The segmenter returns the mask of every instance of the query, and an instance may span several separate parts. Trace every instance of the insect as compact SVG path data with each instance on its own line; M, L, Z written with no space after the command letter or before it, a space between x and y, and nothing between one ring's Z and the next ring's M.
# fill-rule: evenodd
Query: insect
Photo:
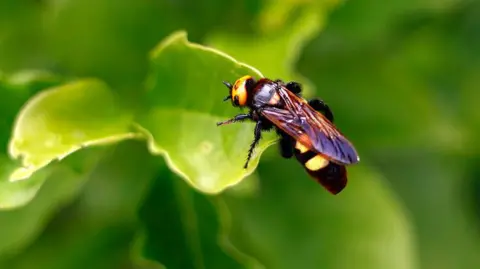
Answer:
M329 107L321 99L315 99L308 101L301 96L301 85L294 81L286 83L281 80L271 80L267 78L256 79L249 75L239 78L233 85L228 82L222 82L229 90L229 94L223 101L230 101L234 107L249 107L249 112L245 114L239 114L228 120L217 123L217 126L250 120L256 122L254 130L254 139L250 146L244 168L247 168L255 148L261 138L262 132L275 129L280 138L279 143L281 155L285 158L295 157L304 167L308 174L316 180L332 194L337 194L344 189L347 183L347 174L345 166L357 163L360 159L353 145L333 124L333 114Z

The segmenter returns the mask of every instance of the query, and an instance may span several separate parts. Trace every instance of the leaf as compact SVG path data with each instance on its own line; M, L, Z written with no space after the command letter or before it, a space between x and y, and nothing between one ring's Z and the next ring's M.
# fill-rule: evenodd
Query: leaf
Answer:
M438 268L474 268L480 264L480 258L477 254L480 250L480 245L478 232L480 227L480 221L475 219L471 208L479 206L470 203L479 196L472 183L478 180L478 155L466 156L462 154L452 154L435 150L428 150L415 148L415 151L407 149L402 152L386 153L378 157L378 165L391 180L393 186L404 201L409 210L414 225L418 240L418 251L421 263L421 268L433 269ZM387 165L393 163L396 165Z
M0 209L9 209L24 205L33 198L46 178L50 173L50 171L45 171L34 176L29 181L15 182L8 182L9 175L18 167L7 155L8 141L15 116L18 111L26 100L33 94L41 89L59 84L62 79L50 73L38 70L25 70L14 74L0 75L0 91L3 95L0 99L0 113L2 120L0 120L0 147L1 151L0 156Z
M35 196L42 185L51 172L52 171L42 171L38 173L33 176L29 180L21 181L10 182L8 179L12 171L18 166L12 162L6 155L0 156L0 210L5 209L10 209L22 206L28 203Z
M228 93L228 89L222 84L223 80L232 82L241 76L248 74L259 77L259 72L218 51L196 44L188 42L184 32L177 32L162 42L151 54L152 67L147 83L146 110L138 118L139 127L147 135L151 152L165 156L168 166L195 188L206 193L217 193L228 187L237 183L254 170L262 153L274 140L273 135L265 135L258 147L247 169L243 169L249 145L253 139L253 123L234 124L217 127L216 122L232 117L241 112L222 100Z
M143 253L144 246L147 239L146 231L142 228L135 234L135 238L133 240L130 251L131 262L135 264L136 268L143 269L143 268L148 269L165 269L165 266L158 262L150 259L144 256Z
M21 3L14 1L7 0L0 3L0 18L2 18L0 22L0 70L17 70L25 68L26 66L31 67L33 65L38 66L38 61L43 55L39 55L38 51L42 46L40 41L41 31L43 30L41 9L37 8L38 3Z
M151 157L143 141L128 140L112 146L86 149L70 155L63 161L48 168L68 165L75 168L77 178L68 177L67 173L59 173L57 177L48 179L34 200L26 206L11 212L0 212L0 219L3 228L0 232L2 239L1 246L10 251L0 254L0 268L7 268L107 268L135 268L130 262L128 251L138 225L137 218L137 211L158 167L155 159ZM12 248L21 242L22 249ZM66 198L61 203L57 203L61 197ZM78 192L75 186L80 186L82 191ZM68 195L72 191L79 195ZM55 253L55 255L46 255L46 253ZM102 155L104 147L107 151Z
M51 87L56 86L63 82L66 78L58 76L58 75L45 70L26 69L15 72L4 77L6 84L16 89L15 91L18 93L27 93L30 95L25 95L22 97L28 97L36 93L41 90Z
M331 26L328 30L328 34L333 34L337 36L343 36L347 38L345 45L355 47L360 47L367 43L383 42L383 39L388 37L396 23L400 21L408 21L410 18L426 11L441 13L453 8L459 4L454 0L443 0L439 1L423 0L399 0L391 1L389 5L382 5L383 2L379 0L372 0L365 2L345 1L345 5L340 5L338 9L330 16Z
M156 43L177 29L186 29L191 39L196 41L201 40L210 29L219 27L228 27L237 31L250 26L244 22L249 20L256 12L255 6L261 5L262 1L252 0L237 2L229 2L214 0L207 0L199 2L191 1L180 3L165 1L126 1L106 0L102 1L90 0L77 1L73 0L66 1L49 1L40 6L37 2L42 15L42 32L46 34L40 55L57 64L61 69L79 76L93 76L105 81L118 92L125 93L132 96L136 95L143 82L148 70L148 62L145 56ZM8 10L6 15L10 15L12 10Z
M25 206L14 210L0 212L0 220L3 228L0 232L1 239L0 250L1 254L10 254L23 247L41 231L46 222L57 209L74 196L74 192L78 191L79 186L81 182L69 170L64 170L63 172L59 172L50 177L46 185L42 187L37 195L37 189L35 189L36 198L32 195L28 197L28 201L33 198L32 202ZM20 186L17 190L19 194L25 195L26 191L24 190L25 186ZM42 179L46 179L44 175ZM9 191L13 191L11 187Z
M257 193L248 197L232 196L229 190L223 194L218 207L224 223L229 224L226 231L229 241L241 251L256 258L267 268L373 268L409 269L417 268L417 261L411 227L404 209L385 185L381 176L366 165L350 167L349 172L349 184L343 192L336 196L329 194L317 183L306 175L301 166L290 160L280 160L263 162L259 169L261 185Z
M140 250L136 255L142 255L144 261L157 261L167 268L206 268L210 269L237 268L244 268L240 263L228 255L222 248L218 237L220 225L215 207L206 196L202 195L174 176L168 170L162 170L151 186L150 192L139 212L140 219L144 225Z
M87 171L95 164L102 155L100 150L91 150L71 155L61 164L57 164L40 171L33 176L29 180L12 182L2 182L0 185L0 194L2 198L2 209L8 208L9 210L0 211L0 221L3 229L0 230L0 257L15 255L24 248L40 234L52 216L61 208L67 204L77 196L85 183L86 179L83 175Z
M38 70L24 70L20 72L12 74L4 74L0 73L0 91L2 95L0 99L0 113L1 117L0 124L0 148L2 153L6 153L8 141L13 123L16 115L21 107L28 99L32 95L41 89L57 85L61 82L60 78L50 73Z
M9 146L9 152L13 158L21 159L22 167L14 171L9 178L13 181L29 178L34 172L55 160L59 160L83 147L108 144L136 136L130 129L132 116L121 108L110 89L103 82L93 79L87 79L48 89L32 97L18 114L13 130L13 134Z
M265 35L274 35L277 31L281 31L281 29L289 26L292 21L305 15L304 11L308 9L310 14L313 13L319 14L324 13L333 7L344 1L340 0L324 0L314 1L292 0L266 0L262 10L257 19L257 31Z
M270 9L276 10L279 6L272 2L271 5L266 7L259 20L260 25L264 27L265 32L260 35L245 35L241 36L230 32L215 32L209 35L206 39L208 44L229 54L236 58L257 68L267 77L274 79L281 79L286 81L295 80L300 82L303 86L303 90L307 95L312 93L314 86L305 78L301 76L296 72L294 67L303 47L315 36L316 36L324 25L325 15L322 9L317 7L313 2L308 4L293 1L289 4L293 8L282 11L286 15L280 16L276 13L269 13ZM267 14L275 14L273 17ZM274 21L279 18L279 21Z

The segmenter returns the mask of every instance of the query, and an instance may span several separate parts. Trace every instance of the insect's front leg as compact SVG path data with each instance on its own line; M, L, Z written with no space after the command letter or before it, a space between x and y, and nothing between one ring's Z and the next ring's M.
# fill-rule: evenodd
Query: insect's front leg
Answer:
M261 138L261 133L263 128L261 120L258 120L255 127L254 134L254 141L251 143L247 158L246 162L244 166L245 170L247 168L252 155L255 148L259 142Z
M234 118L224 121L221 122L217 122L217 126L229 124L236 122L240 122L245 120L248 119L252 119L252 114L250 113L246 114L239 114L234 117Z

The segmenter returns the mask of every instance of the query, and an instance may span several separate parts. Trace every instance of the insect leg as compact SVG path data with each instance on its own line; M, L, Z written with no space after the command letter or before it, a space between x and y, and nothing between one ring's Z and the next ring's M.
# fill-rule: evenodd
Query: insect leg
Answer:
M293 81L286 83L283 81L279 79L273 81L282 85L288 89L290 91L297 95L299 95L301 92L302 91L301 86L299 83Z
M291 158L293 155L293 148L294 146L292 138L282 131L277 129L277 132L280 137L279 145L281 156L284 158Z
M285 87L292 92L297 95L299 95L301 92L302 91L301 86L299 83L292 81L285 84Z
M324 103L323 100L317 99L313 99L308 102L308 103L311 107L325 115L325 116L329 121L333 123L334 118L333 113L326 103Z
M258 120L260 121L257 121L254 132L254 140L250 146L250 147L245 165L244 166L245 170L248 166L248 164L253 153L253 151L256 146L260 140L261 138L262 125L262 121Z
M233 118L225 121L219 122L217 122L217 126L228 124L230 124L236 122L242 121L248 119L252 119L252 117L250 113L248 114L239 114L237 115Z

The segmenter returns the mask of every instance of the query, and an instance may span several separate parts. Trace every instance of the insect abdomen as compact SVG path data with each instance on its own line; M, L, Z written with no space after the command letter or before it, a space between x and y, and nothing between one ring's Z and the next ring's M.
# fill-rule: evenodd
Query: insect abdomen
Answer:
M330 161L322 155L312 151L299 142L297 141L295 145L295 156L298 161L303 165L308 174L322 185L326 189L333 194L337 194L344 189L347 183L347 178L345 166L336 164L336 163Z

